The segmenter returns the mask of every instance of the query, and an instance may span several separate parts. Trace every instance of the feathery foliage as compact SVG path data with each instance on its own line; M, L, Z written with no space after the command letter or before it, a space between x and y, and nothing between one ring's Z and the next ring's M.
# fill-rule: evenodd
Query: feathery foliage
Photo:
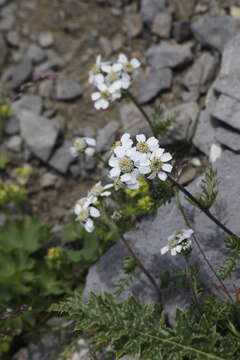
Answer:
M238 264L238 260L240 249L240 243L238 238L233 236L230 236L226 238L225 237L224 242L227 248L231 251L232 255L227 259L221 268L220 275L222 280L225 280L226 278L230 278L232 274L236 269Z

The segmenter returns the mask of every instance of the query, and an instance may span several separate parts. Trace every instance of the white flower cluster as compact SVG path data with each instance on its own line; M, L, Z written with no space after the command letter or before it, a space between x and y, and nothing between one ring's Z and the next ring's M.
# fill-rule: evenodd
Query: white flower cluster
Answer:
M126 133L121 137L120 141L115 144L112 155L109 160L109 164L111 168L109 176L114 180L116 190L122 186L126 186L131 189L136 189L139 187L138 178L143 175L148 175L148 179L154 179L157 175L160 180L165 181L167 178L167 173L171 173L172 169L172 165L168 163L172 158L171 153L166 153L164 149L159 147L159 142L155 137L151 137L148 139L142 134L136 136L136 144L134 147L134 143L129 134Z
M96 140L92 138L86 137L80 137L76 138L73 145L70 149L70 152L73 157L77 157L80 153L84 153L89 156L93 156L95 152L96 144Z
M168 238L168 244L161 249L161 254L163 255L170 251L171 255L174 256L183 252L185 252L191 250L192 244L191 237L194 232L192 229L184 229L177 231L172 235Z
M140 63L135 57L129 61L125 54L120 54L116 62L102 62L101 56L97 56L96 64L92 68L89 73L89 83L95 85L98 90L91 95L94 105L97 110L102 109L107 109L111 102L121 98L122 94L122 91L127 90L130 86L136 74L136 70L140 67Z
M76 221L79 221L84 227L87 232L91 233L94 229L94 223L93 219L96 218L100 217L100 211L94 206L92 205L95 205L99 197L106 197L111 195L111 192L108 190L113 187L113 184L109 184L104 186L99 182L93 186L86 197L82 198L76 202L74 209L74 212L76 216Z

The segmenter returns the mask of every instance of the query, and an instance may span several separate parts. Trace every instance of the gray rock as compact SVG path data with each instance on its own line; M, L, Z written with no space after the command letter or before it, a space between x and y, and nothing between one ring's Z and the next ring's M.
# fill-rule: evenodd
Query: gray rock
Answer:
M11 30L13 31L8 32L7 37L7 41L9 45L13 47L17 47L19 46L19 42L20 38L19 37L19 33L15 30Z
M227 42L233 38L239 31L239 25L237 21L230 16L226 15L216 15L214 16L206 15L201 17L196 21L192 25L192 31L196 39L201 45L209 47L222 52Z
M172 22L172 17L169 13L165 12L161 13L159 13L155 18L152 28L152 33L162 38L169 38L171 34Z
M64 76L60 76L57 82L56 86L56 90L54 98L57 100L62 101L68 101L75 100L81 97L82 95L82 90L78 83L75 81L69 78Z
M42 62L45 58L46 56L43 50L39 46L35 44L31 44L29 48L28 49L26 56L31 60L33 64L38 64Z
M151 26L157 14L165 10L166 10L165 0L142 0L141 9L141 15L144 23L145 23L149 26Z
M113 49L112 44L108 38L102 36L102 37L99 38L99 45L105 57L109 57L113 53Z
M6 121L6 123L4 129L5 133L8 135L14 135L19 133L20 131L20 127L19 118L17 116L13 115Z
M166 135L160 137L160 143L163 145L168 145L176 142L177 141L185 141L189 142L193 137L197 122L200 108L196 102L190 102L188 103L184 103L164 112L164 117L174 117L176 114L176 123L172 125L172 127Z
M12 111L17 117L21 111L24 110L28 110L37 115L40 115L42 111L43 105L42 98L39 96L38 95L26 94L27 95L23 95L20 100L13 102L12 107Z
M47 162L51 154L56 142L58 136L58 132L56 128L54 123L47 119L43 117L37 115L27 110L22 110L19 116L20 120L21 135L24 140L31 151L34 155L42 160L42 161Z
M216 129L215 137L219 143L236 152L240 152L240 133L237 132L232 130L232 129L219 126Z
M5 4L6 6L6 4L8 0L0 0L0 7L3 7Z
M4 16L0 22L0 31L3 32L7 32L12 30L16 22L16 17L12 14L6 14L8 15Z
M96 150L98 152L100 152L109 151L109 150L114 142L116 137L116 134L120 126L119 122L112 120L113 121L109 121L103 128L98 131Z
M66 174L70 166L74 159L71 154L70 152L70 148L72 145L71 143L67 142L57 149L51 158L49 162L49 165L62 174Z
M219 92L227 95L236 99L240 101L240 69L238 60L240 56L240 33L229 42L224 50L222 59L222 63L219 75L215 83L214 84L214 88Z
M17 153L21 151L22 143L22 138L20 136L16 135L13 136L7 141L6 146L8 150L12 151Z
M212 144L216 143L215 133L215 129L213 121L211 117L211 115L208 109L207 109L203 111L202 111L199 117L199 119L197 125L195 134L193 138L193 144L202 152L208 156L209 156Z
M138 87L139 90L137 98L140 104L146 104L155 99L162 91L170 89L172 84L172 71L167 68L163 68L165 69L153 70L147 75L142 77L138 82L139 86Z
M54 38L52 33L48 31L40 33L38 39L39 43L42 48L48 48L52 46L54 42Z
M141 18L139 14L133 13L135 14L127 14L127 15L124 21L128 36L131 38L137 37L138 36L142 33L143 27L142 19Z
M15 90L16 90L22 85L26 82L30 80L32 75L33 69L31 60L27 58L24 59L24 60L9 73L7 80L7 85L10 89Z
M5 64L7 56L7 47L4 39L2 35L0 33L0 50L1 48L0 57L0 72L1 72Z
M150 136L152 134L150 128L143 116L140 112L135 106L134 104L130 103L125 104L123 103L120 108L120 119L122 127L123 132L125 132L129 133L133 136L135 136L138 134L142 133L146 134ZM131 119L131 121L128 120Z
M186 45L170 44L167 42L163 42L159 45L153 45L147 52L148 61L153 69L172 68L181 67L189 63L192 59L192 54L190 48Z
M173 232L186 226L175 200L169 204L160 208L155 216L147 218L140 223L137 230L133 230L124 236L159 284L162 275L167 271L172 272L174 267L185 267L181 256L160 255L160 249L167 244L167 239ZM239 199L236 195L240 193L240 156L225 150L223 157L214 164L217 170L219 182L219 192L217 200L211 211L219 219L236 233L240 233L240 225L238 217ZM95 265L91 267L88 273L84 295L85 299L89 297L91 292L99 294L108 291L112 292L116 290L116 286L124 275L122 268L123 259L127 256L127 252L122 243L116 243ZM226 235L202 213L190 204L181 196L182 202L201 245L208 259L217 272L230 254L226 248L223 241ZM184 308L189 304L189 294L187 290L182 288L175 288L171 287L163 292L163 306L171 324L174 320L176 306ZM155 292L148 280L142 273L139 278L132 281L123 297L127 296L131 293L145 303L151 304L157 301ZM191 259L192 263L198 262L200 271L200 279L214 293L221 298L225 298L215 278L204 261L198 249L194 245ZM239 269L224 283L234 298L235 296L235 285L239 283L240 270ZM196 179L187 189L195 194L200 193L200 179ZM231 191L229 191L229 183L231 183ZM170 284L172 279L170 274Z
M213 117L238 130L240 130L240 102L228 96L222 95L221 95L217 101L216 104L211 113Z
M196 60L194 64L189 70L184 77L183 81L183 85L191 92L203 93L206 91L210 81L212 80L216 70L217 63L217 59L213 56L206 52L205 52Z
M191 32L190 25L189 21L185 20L183 21L179 21L174 23L173 30L173 36L179 44L180 43L181 43L188 40L191 36Z

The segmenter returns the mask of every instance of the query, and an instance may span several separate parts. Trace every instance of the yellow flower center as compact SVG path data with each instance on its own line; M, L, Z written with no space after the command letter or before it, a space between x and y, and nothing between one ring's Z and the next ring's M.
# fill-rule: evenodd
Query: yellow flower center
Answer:
M113 72L109 73L107 77L110 83L112 83L119 79L118 74L116 72Z
M92 72L93 74L97 74L101 72L100 66L96 64L95 64L91 67L90 72Z
M125 157L121 159L120 159L119 163L120 169L122 173L127 173L131 172L134 168L134 162L130 159L126 157Z
M130 74L134 72L134 70L131 64L128 62L128 63L124 65L124 69L126 72Z
M101 184L102 183L98 183L94 185L91 189L91 193L96 196L102 195L100 194L103 192L104 188Z
M154 157L151 161L150 167L152 171L157 173L158 172L162 169L163 163L159 158Z
M77 217L77 220L81 222L86 222L89 216L89 213L88 209L82 209L84 210L80 211Z
M149 149L149 147L146 141L141 141L137 143L136 147L137 151L141 152L142 153L148 153Z
M175 248L178 244L178 238L176 237L174 237L168 240L168 245L169 249L171 249Z
M84 138L78 138L74 141L74 145L75 149L79 152L83 152L87 147L87 144Z
M101 95L102 99L107 100L109 100L110 94L108 91L105 91L101 92Z

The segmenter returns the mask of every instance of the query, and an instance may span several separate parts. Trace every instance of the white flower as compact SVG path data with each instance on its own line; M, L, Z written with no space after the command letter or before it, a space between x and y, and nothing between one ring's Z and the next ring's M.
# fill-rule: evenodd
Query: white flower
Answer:
M133 75L137 68L138 69L141 65L141 64L138 59L134 58L129 61L126 55L124 54L120 54L118 58L118 62L123 65L123 70L127 73Z
M79 153L83 152L87 155L89 156L93 156L95 152L96 144L96 143L95 139L87 137L78 137L80 138L76 138L72 147L70 148L70 152L73 157L77 157L79 154Z
M92 219L90 218L96 218L100 217L100 213L98 209L92 205L95 201L96 200L92 197L87 197L79 200L76 204L74 208L74 212L77 216L76 220L80 222L84 227L87 232L92 232L94 229L94 223Z
M92 84L96 85L102 82L104 82L104 77L102 73L102 69L101 55L97 56L96 63L91 69L89 73L89 83Z
M161 249L161 254L163 255L170 251L172 256L179 254L183 251L190 250L191 248L192 243L190 238L194 232L192 229L183 229L181 230L176 232L168 238L168 244Z
M94 102L94 105L97 110L102 109L106 110L109 106L111 101L111 94L109 90L109 89L105 83L99 83L98 82L97 87L99 91L93 93L91 97Z
M147 167L147 161L145 164L141 164L139 168L140 173L146 173L147 169L152 171L150 172L153 172L147 177L150 179L154 179L157 175L160 180L165 181L167 178L167 173L171 173L172 169L172 165L170 164L165 164L168 162L172 159L172 157L170 153L165 153L163 148L159 148L158 149L153 151L150 157L149 164Z
M97 199L99 196L102 197L107 197L111 195L111 191L109 191L113 186L113 184L108 184L104 186L102 184L100 180L99 182L94 185L91 189L89 193L90 196L92 196Z
M130 134L126 133L121 137L119 144L115 147L114 152L116 155L116 156L120 158L121 157L125 156L127 151L131 149L133 144L133 140L130 138Z

